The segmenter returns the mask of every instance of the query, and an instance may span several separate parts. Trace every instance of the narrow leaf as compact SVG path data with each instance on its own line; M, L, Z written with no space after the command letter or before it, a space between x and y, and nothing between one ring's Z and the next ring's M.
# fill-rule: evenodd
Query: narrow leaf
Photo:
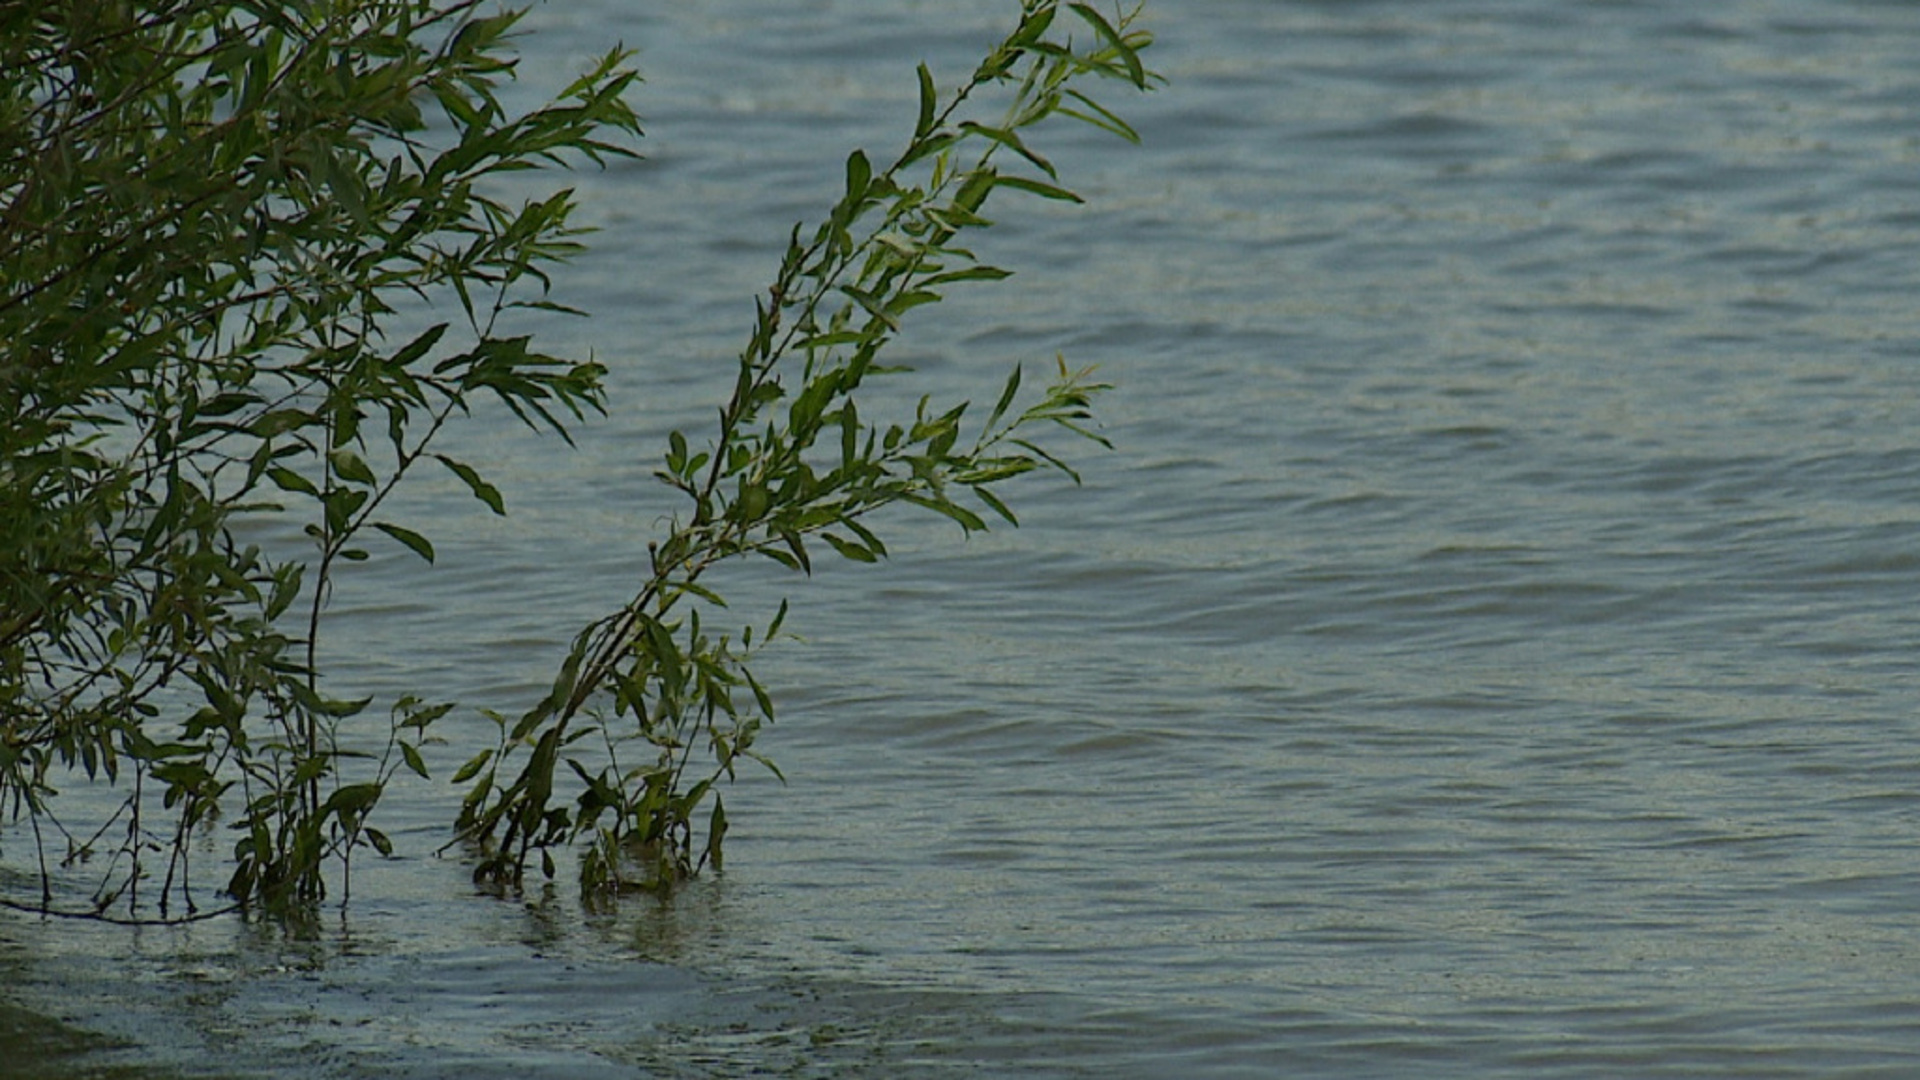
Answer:
M418 533L403 527L383 522L373 522L373 527L392 537L419 555L430 564L435 560L434 549L428 540Z
M1038 41L1051 24L1057 9L1050 5L1035 10L1023 23L1016 35L1011 39L1010 44L1020 47L1027 47Z
M362 783L344 786L334 791L322 808L322 814L361 812L371 807L380 798L383 789L380 783Z
M497 515L505 515L504 501L499 490L486 481L470 466L442 454L435 453L434 456L465 483L477 498L487 505Z
M266 470L266 474L280 489L316 497L320 496L319 490L309 481L298 473L284 466L271 466Z
M377 480L371 469L361 457L349 449L342 448L329 451L327 457L335 475L346 481L371 486L376 484Z
M986 505L1011 525L1018 527L1019 521L1011 509L985 486L977 486L972 489L977 497Z
M851 205L856 205L865 197L870 184L872 173L871 166L864 152L856 149L848 157L846 167L846 202Z
M1094 28L1126 66L1130 80L1139 88L1145 89L1147 85L1145 72L1135 49L1125 41L1118 31L1094 8L1084 3L1072 3L1071 9Z
M1109 131L1135 144L1139 144L1141 139L1137 132L1126 122L1088 96L1076 90L1069 88L1066 93L1092 110L1095 115L1090 115L1064 107L1059 108L1058 112Z
M946 499L937 497L932 498L903 493L901 497L907 501L944 515L960 524L965 531L972 532L989 530L986 522L973 512Z
M919 89L919 111L914 136L915 141L922 139L932 130L935 118L936 94L934 82L927 65L923 62L918 67Z
M1045 198L1076 203L1084 203L1083 199L1075 193L1058 186L1027 178L1007 175L998 175L995 182L996 187L1009 187L1041 196Z
M438 342L448 329L448 324L440 323L431 327L406 345L388 361L389 366L396 368L404 368L420 358Z
M1016 365L1012 370L1002 393L985 424L985 429L990 432L1005 413L1018 393L1022 377L1022 366Z
M975 280L996 281L1012 276L1013 272L996 267L982 265L970 267L961 270L949 271L936 274L920 282L921 287L930 287L948 283Z
M967 120L961 124L962 130L972 134L976 134L1007 147L1030 162L1050 176L1057 176L1056 170L1049 161L1026 146L1016 133L1008 129L991 127Z
M866 563L874 563L879 560L874 553L863 546L843 539L831 533L825 532L820 534L841 556L850 560Z
M410 769L423 779L430 779L427 768L416 747L402 741L399 745L403 758Z
M491 748L483 751L467 762L455 773L451 780L452 784L462 784L479 774L492 758L494 753Z

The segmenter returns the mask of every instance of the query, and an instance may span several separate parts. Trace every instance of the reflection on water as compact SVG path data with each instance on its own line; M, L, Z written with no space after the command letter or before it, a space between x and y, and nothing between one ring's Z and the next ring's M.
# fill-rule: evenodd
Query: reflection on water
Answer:
M990 396L1011 361L1097 362L1120 388L1103 414L1118 451L1086 461L1087 486L1029 488L1022 531L968 541L925 521L891 525L889 566L825 568L807 583L749 569L727 588L744 622L791 590L800 633L760 670L785 707L766 743L792 782L752 776L730 794L730 868L675 899L586 914L562 888L524 904L474 896L458 858L433 858L456 796L434 785L402 789L389 824L406 858L366 869L352 911L303 937L227 923L154 933L0 920L17 1000L133 1047L92 1061L287 1077L642 1076L1898 1076L1920 1069L1920 881L1910 856L1920 817L1920 555L1920 198L1917 194L1920 8L1890 3L1366 3L1161 0L1159 61L1174 85L1135 106L1145 150L1065 134L1053 153L1088 210L1006 206L980 253L1021 276L916 314L914 391ZM562 644L633 566L665 501L648 477L668 425L702 423L789 223L831 199L847 146L882 144L911 119L913 62L959 71L1003 15L998 5L852 1L771 8L724 4L543 6L525 48L535 75L622 35L641 47L648 160L577 179L603 233L569 286L596 318L551 330L615 365L617 412L573 453L532 437L475 440L515 510L503 521L422 492L441 566L382 560L339 597L340 665L352 677L511 710L537 695ZM472 716L446 722L443 774L491 736Z

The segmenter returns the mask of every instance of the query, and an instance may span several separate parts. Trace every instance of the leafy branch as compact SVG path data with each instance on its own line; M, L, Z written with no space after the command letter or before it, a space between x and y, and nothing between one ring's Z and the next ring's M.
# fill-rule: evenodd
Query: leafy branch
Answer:
M397 769L426 773L415 743L447 706L403 698L377 758L343 746L339 728L371 701L334 692L322 678L324 614L335 578L379 534L432 561L432 542L389 514L390 497L421 464L437 460L497 513L505 503L479 471L435 449L442 431L483 396L499 399L527 425L556 432L602 408L601 366L545 354L503 322L519 308L564 309L547 299L548 267L580 249L569 191L510 205L493 195L499 175L552 163L631 154L615 140L639 131L625 96L637 78L614 49L545 106L511 115L496 94L515 64L507 47L518 13L482 14L483 0L347 0L315 7L212 0L160 4L0 4L0 809L30 819L42 878L38 909L53 910L50 865L103 864L87 915L124 901L137 918L143 881L158 880L159 918L197 911L187 874L190 836L226 816L238 833L227 891L237 903L296 910L326 895L328 866L346 871L356 848L390 849L368 818ZM62 771L130 787L99 827L71 827L50 810ZM459 310L465 327L438 321L394 345L390 328L434 310ZM311 546L249 542L291 516Z
M981 213L990 193L1003 188L1052 200L1080 202L1024 134L1056 114L1138 141L1131 126L1076 85L1090 75L1149 89L1157 79L1139 60L1152 38L1134 25L1138 10L1110 20L1088 4L1024 0L1019 24L942 103L929 69L918 67L918 115L907 147L878 171L862 150L847 157L844 194L807 241L797 226L738 361L734 385L709 443L696 451L683 432L673 432L658 478L687 500L662 539L649 546L650 570L626 604L578 633L546 697L515 719L496 714L500 743L469 761L454 778L471 785L459 819L460 835L478 851L477 880L517 886L537 852L544 874L555 872L551 849L586 839L581 882L587 890L667 886L720 859L728 821L717 785L744 757L774 767L754 749L759 730L775 716L771 697L747 667L754 652L781 632L785 603L759 634L715 635L702 624L700 605L726 606L704 580L710 569L743 556L761 556L804 573L820 543L851 561L874 562L888 551L869 521L876 511L903 503L946 516L968 533L988 529L988 516L1018 524L997 485L1042 467L1079 475L1036 439L1050 427L1105 444L1091 426L1091 401L1106 386L1058 361L1056 377L1034 403L1017 408L1023 373L1014 369L984 423L966 433L967 402L943 408L922 397L910 418L880 424L862 417L858 393L869 379L903 371L877 362L912 309L939 301L948 286L1010 276L957 244L963 234L992 225ZM1006 110L993 124L971 118L974 99L989 89L1006 92ZM562 762L580 790L571 807L555 800ZM1063 11L1088 39L1078 43L1053 31ZM642 760L623 765L621 750L636 743ZM710 798L702 843L694 816Z

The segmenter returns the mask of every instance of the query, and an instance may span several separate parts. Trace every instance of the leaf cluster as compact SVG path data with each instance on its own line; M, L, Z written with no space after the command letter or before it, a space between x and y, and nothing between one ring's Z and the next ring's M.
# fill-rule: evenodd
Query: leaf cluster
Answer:
M1006 481L1044 467L1079 476L1037 438L1049 428L1105 443L1091 427L1091 400L1104 386L1059 360L1051 385L1023 406L1021 369L1014 368L985 419L970 425L966 401L942 406L922 397L909 415L873 420L861 408L863 386L903 370L880 362L909 313L964 283L1005 279L1010 271L981 262L961 241L991 223L985 207L996 190L1079 203L1028 135L1046 120L1064 115L1137 142L1134 130L1082 88L1088 78L1111 78L1145 91L1156 80L1139 59L1150 38L1130 14L1110 20L1088 4L1024 0L1019 23L964 82L942 97L927 66L919 66L916 120L904 150L878 168L863 150L846 158L844 194L811 232L796 226L737 363L733 387L704 446L674 431L657 478L685 500L661 539L649 546L649 570L624 606L580 631L544 700L517 717L496 716L502 738L455 777L470 784L459 826L478 854L477 879L519 885L534 859L551 876L554 848L585 841L581 880L586 890L662 889L720 858L728 822L718 785L746 758L763 763L754 740L775 714L771 698L747 667L752 652L781 631L785 604L759 634L714 635L700 616L726 603L705 578L715 566L749 555L807 572L821 549L861 563L888 555L872 519L883 508L908 505L943 515L969 533L1018 518L997 490ZM566 773L579 785L571 806L560 795ZM1003 103L997 119L978 118L994 97Z
M547 105L517 116L500 103L517 13L491 13L477 0L344 0L302 5L239 0L58 0L0 6L0 808L34 823L46 905L48 860L105 862L92 909L134 897L155 858L165 865L160 912L184 885L191 833L224 815L238 815L230 895L240 903L306 904L325 892L322 866L389 843L365 821L396 767L426 772L415 743L442 707L409 699L395 708L389 741L360 780L344 778L337 726L369 703L328 694L319 676L321 618L333 576L381 535L431 562L432 541L387 512L390 494L423 463L438 462L496 513L505 510L499 491L470 466L434 449L443 427L484 398L499 401L527 424L557 432L602 407L601 366L545 354L506 324L515 308L550 308L548 269L581 249L569 191L515 203L499 195L503 173L621 155L639 126L624 97L636 78L614 49ZM52 810L60 773L128 783L121 809L90 835L70 830Z
M223 823L234 837L224 890L235 905L306 911L349 873L356 851L392 852L372 815L400 771L428 776L421 745L452 705L408 694L390 707L384 741L349 734L374 699L339 693L323 676L323 617L334 580L385 541L432 563L433 541L393 513L400 484L436 463L496 514L505 497L477 468L443 452L442 431L486 400L557 436L605 407L600 364L546 354L514 324L518 311L573 312L549 296L551 270L582 249L571 192L509 200L507 173L621 157L638 129L624 51L612 49L546 105L518 114L501 104L518 16L470 1L59 0L0 6L0 813L30 825L42 889L36 910L54 911L54 865L93 868L92 918L155 896L161 919L202 916L190 884L194 838ZM775 705L748 662L784 629L785 604L756 631L714 632L713 567L753 555L805 572L822 550L862 563L888 555L874 518L887 506L918 506L974 531L1017 520L1000 485L1041 468L1079 478L1040 436L1053 430L1092 439L1093 375L1057 363L1051 384L1029 397L1015 367L987 415L924 398L904 416L868 417L861 388L902 370L879 362L909 314L963 283L1007 278L962 245L997 190L1077 203L1029 136L1059 115L1135 140L1133 129L1084 89L1090 77L1150 88L1136 12L1109 18L1087 3L1023 0L1019 25L945 96L922 64L912 138L889 163L849 155L843 195L815 230L794 230L709 436L673 432L657 476L683 499L627 603L579 632L545 698L515 717L492 712L501 738L454 775L467 789L458 824L484 881L518 885L535 858L550 876L554 849L580 843L586 888L664 887L720 860L728 822L719 787L745 759L774 769L755 744ZM57 783L74 775L124 793L105 819L80 826L56 812Z

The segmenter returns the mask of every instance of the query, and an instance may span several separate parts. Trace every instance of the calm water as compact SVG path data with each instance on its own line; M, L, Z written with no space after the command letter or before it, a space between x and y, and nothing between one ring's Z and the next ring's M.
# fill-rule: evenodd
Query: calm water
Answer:
M1036 483L1020 499L1028 529L971 540L912 518L893 526L894 563L787 582L755 570L731 584L742 620L790 590L801 634L761 669L785 708L766 744L792 781L753 776L731 792L730 867L672 902L584 916L563 885L524 904L473 896L459 860L431 858L457 797L423 784L395 797L403 859L363 870L352 909L312 941L228 923L143 933L0 919L16 998L127 1042L87 1061L271 1077L1330 1077L1911 1077L1920 1069L1920 178L1920 7L1903 2L1155 1L1167 91L1131 105L1144 150L1065 130L1046 144L1091 208L1006 207L981 252L1022 274L930 313L905 347L923 391L991 398L1007 365L1064 352L1120 384L1103 415L1117 452L1087 456L1084 489ZM451 489L419 493L442 566L386 558L340 596L335 661L354 679L517 709L537 695L566 637L623 586L666 502L648 477L669 425L705 422L787 227L831 198L848 148L888 146L912 116L912 64L966 70L1011 3L595 1L540 8L527 66L553 76L615 37L639 46L648 161L578 178L600 249L565 284L597 317L546 331L616 366L616 412L571 455L551 439L475 439L516 513L498 522ZM444 726L450 763L489 738L470 712Z

